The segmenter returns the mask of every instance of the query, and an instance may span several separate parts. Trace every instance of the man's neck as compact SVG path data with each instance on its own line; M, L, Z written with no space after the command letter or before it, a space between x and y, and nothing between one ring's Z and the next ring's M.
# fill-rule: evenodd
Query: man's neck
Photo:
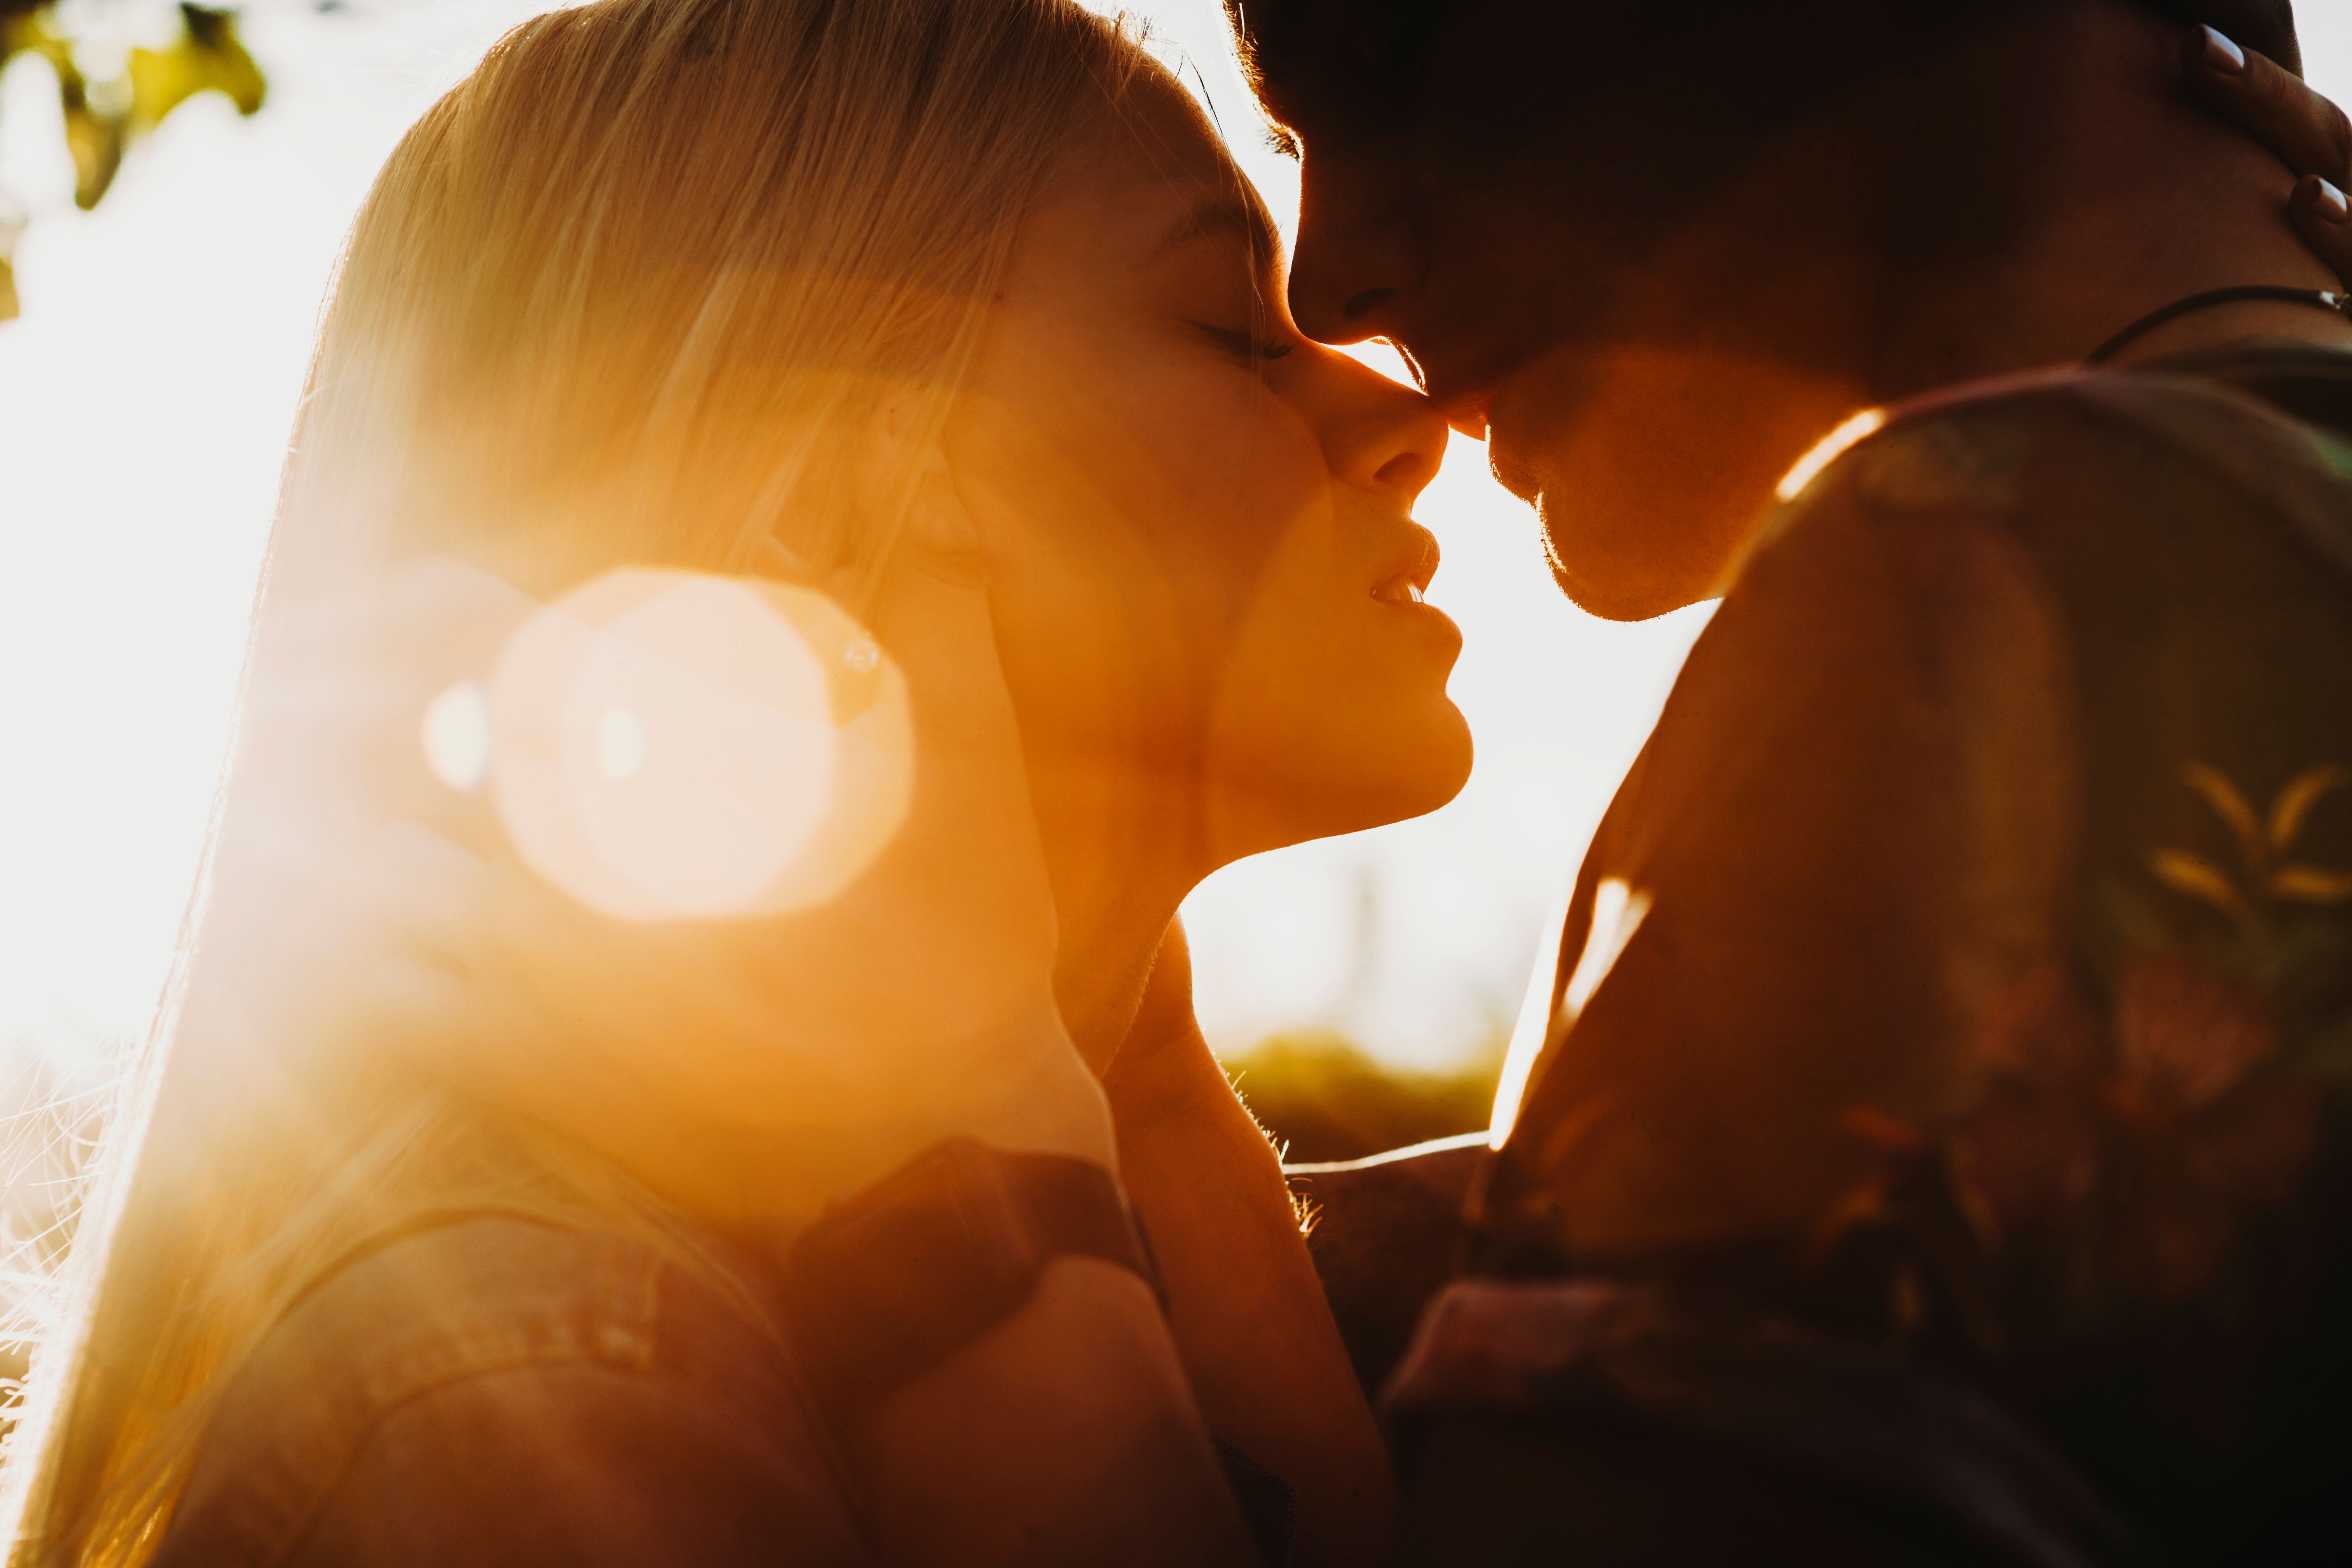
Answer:
M1973 379L2078 360L2121 328L2170 303L2205 290L2252 283L2333 290L2338 280L2296 240L2284 216L2293 176L2255 143L2192 102L2179 81L2177 34L2122 6L2063 7L2055 17L2015 23L2020 37L1989 37L1957 57L1941 85L1955 100L1996 100L1987 87L1967 81L1970 70L2014 72L2012 49L2056 50L2053 68L2036 86L2047 101L2017 107L2048 131L2023 190L1980 194L2014 201L2022 216L2014 240L1987 256L1889 273L1882 297L1882 350L1867 392L1879 402ZM2149 333L2121 358L2130 361L2260 335L2352 342L2352 326L2316 310L2254 303L2201 310Z

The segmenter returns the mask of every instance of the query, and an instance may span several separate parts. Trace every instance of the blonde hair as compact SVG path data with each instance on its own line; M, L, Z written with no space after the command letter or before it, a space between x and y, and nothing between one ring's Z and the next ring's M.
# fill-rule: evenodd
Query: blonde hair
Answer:
M457 555L544 595L622 563L824 575L855 601L885 560L910 495L857 468L861 430L885 398L908 410L918 441L943 425L1033 191L1088 110L1112 103L1145 58L1123 29L1066 0L601 0L519 26L406 134L358 216L326 312L285 481L248 665L236 755L166 1002L115 1113L6 1467L15 1564L135 1564L158 1543L218 1390L295 1299L366 1239L434 1211L492 1208L635 1234L692 1261L691 1230L594 1155L471 1103L450 1088L287 1024L289 915L322 874L286 824L335 811L333 769L306 751L301 697L320 620L408 554Z

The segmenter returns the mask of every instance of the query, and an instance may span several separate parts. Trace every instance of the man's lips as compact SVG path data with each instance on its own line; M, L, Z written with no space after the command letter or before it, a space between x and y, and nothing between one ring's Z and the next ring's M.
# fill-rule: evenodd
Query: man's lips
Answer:
M1488 470L1503 487L1530 505L1537 502L1543 485L1538 474L1540 440L1533 449L1528 444L1530 434L1531 395L1540 407L1540 376L1532 385L1527 373L1540 361L1520 363L1478 384L1475 390L1460 392L1440 405L1457 429L1465 427L1462 422L1474 417L1478 422L1478 437L1486 443Z

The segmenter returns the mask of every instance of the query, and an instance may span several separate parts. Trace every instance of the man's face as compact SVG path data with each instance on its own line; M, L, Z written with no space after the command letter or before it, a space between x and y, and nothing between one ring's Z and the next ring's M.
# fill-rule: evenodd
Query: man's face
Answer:
M1497 479L1538 507L1560 585L1590 610L1624 619L1656 614L1714 591L1777 478L1855 401L1842 378L1854 349L1832 325L1850 297L1851 258L1833 251L1845 226L1807 205L1822 163L1786 105L1824 100L1867 38L1850 15L1821 47L1822 12L1875 11L1869 0L1805 0L1766 5L1737 0L1299 0L1269 15L1249 5L1265 109L1298 145L1303 196L1290 302L1301 328L1326 342L1386 337L1408 355L1452 424L1487 438Z

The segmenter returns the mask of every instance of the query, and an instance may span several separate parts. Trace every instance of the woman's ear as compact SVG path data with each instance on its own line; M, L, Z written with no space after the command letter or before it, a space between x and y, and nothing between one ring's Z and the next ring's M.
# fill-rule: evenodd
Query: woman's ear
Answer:
M957 487L943 447L935 441L912 457L914 489L905 524L906 538L911 545L937 556L969 560L976 564L982 552L980 530Z
M921 417L929 411L910 395L886 398L867 420L863 433L856 490L857 505L877 518L902 505L907 508L900 542L937 562L962 562L977 567L982 543L977 525L957 489L935 420Z

